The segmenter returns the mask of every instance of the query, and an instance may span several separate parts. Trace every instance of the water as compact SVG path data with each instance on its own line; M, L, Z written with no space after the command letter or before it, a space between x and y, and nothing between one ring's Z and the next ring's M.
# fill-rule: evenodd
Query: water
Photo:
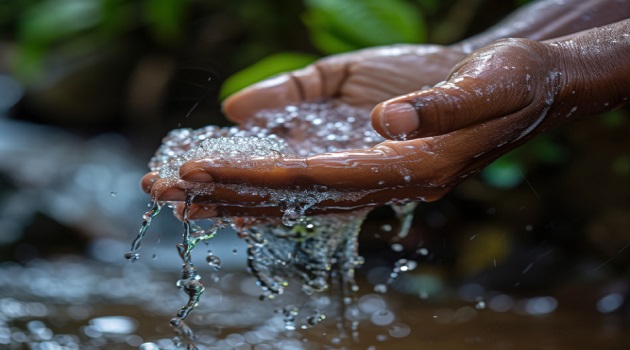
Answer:
M171 321L171 325L176 332L175 343L191 349L195 348L194 335L184 320L197 305L205 288L190 256L194 248L201 241L206 242L225 226L231 226L247 244L247 263L249 272L255 276L261 289L260 300L271 300L282 294L295 280L305 295L315 298L316 294L335 289L341 301L338 322L344 337L356 338L358 325L356 302L358 288L354 276L354 270L362 265L363 259L358 254L358 234L369 209L339 214L305 216L306 210L324 200L356 200L365 194L340 192L325 188L276 189L253 187L246 185L203 184L193 193L189 193L184 209L182 242L177 246L182 262L182 276L176 285L188 295L188 301ZM280 111L263 112L239 127L223 128L210 126L196 130L180 129L170 132L148 166L162 178L177 179L180 167L189 160L207 158L239 168L244 168L273 166L285 157L302 157L321 153L372 147L383 140L369 125L369 110L328 103L313 103L287 107ZM210 229L203 229L188 220L188 212L195 195L211 193L217 185L267 197L267 204L281 207L283 214L281 219L256 222L247 218L221 218L211 221ZM318 308L288 305L281 310L287 330L303 329L317 324L327 317ZM132 261L138 259L140 244L152 219L159 213L161 206L154 198L155 204L145 216L139 233L126 257ZM398 238L403 238L409 233L414 205L394 206L401 222ZM205 261L215 270L220 269L220 257L209 253Z
M360 320L359 343L343 343L334 320L335 310L340 309L339 300L327 293L315 293L309 309L305 311L303 295L287 292L276 299L260 302L254 297L260 292L252 275L222 269L220 281L210 285L196 310L188 317L187 322L195 331L197 345L200 350L213 349L391 349L410 350L422 347L438 350L470 348L526 350L547 348L624 350L630 342L630 333L618 308L624 297L615 291L603 295L597 282L576 290L574 285L555 287L547 294L521 296L504 294L490 290L482 293L487 308L480 309L478 300L434 299L425 303L415 295L400 294L394 287L386 294L371 293L363 275L356 276L362 292L356 303L358 313L352 316ZM34 260L25 265L9 262L0 263L0 349L108 349L175 350L168 321L181 303L178 293L173 293L173 282L180 272L156 267L154 262L141 260L133 264L121 264L69 257L59 260ZM288 332L282 310L288 304L302 309L295 320L297 330ZM442 290L443 295L457 295L457 290ZM311 315L317 323L303 328ZM550 331L550 325L558 325L562 331ZM199 270L207 271L205 264L199 264ZM318 319L322 314L329 315L324 319ZM403 274L401 280L412 276Z
M146 234L152 220L160 213L162 206L158 201L154 201L151 209L143 215L143 221L141 227L137 236L134 240L131 246L131 250L125 254L125 258L133 262L137 260L140 257L139 252L141 245L142 240Z

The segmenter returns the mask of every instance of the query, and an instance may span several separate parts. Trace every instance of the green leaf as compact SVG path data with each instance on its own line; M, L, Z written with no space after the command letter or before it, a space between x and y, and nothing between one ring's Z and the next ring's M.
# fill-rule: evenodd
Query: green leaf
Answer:
M271 55L244 69L234 74L225 80L221 88L220 95L222 99L252 84L269 77L284 72L301 68L315 61L318 57L311 55L299 53L283 52Z
M419 10L402 0L306 0L307 10L303 17L305 23L309 30L314 45L324 53L330 54L372 46L400 43L415 43L422 42L425 37L425 26Z

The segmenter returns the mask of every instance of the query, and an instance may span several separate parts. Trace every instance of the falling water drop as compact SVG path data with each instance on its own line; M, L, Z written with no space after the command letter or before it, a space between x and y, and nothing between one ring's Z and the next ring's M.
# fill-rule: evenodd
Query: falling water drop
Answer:
M206 261L210 267L211 267L216 271L220 270L221 266L221 261L219 257L215 255L211 254L210 254L206 257Z

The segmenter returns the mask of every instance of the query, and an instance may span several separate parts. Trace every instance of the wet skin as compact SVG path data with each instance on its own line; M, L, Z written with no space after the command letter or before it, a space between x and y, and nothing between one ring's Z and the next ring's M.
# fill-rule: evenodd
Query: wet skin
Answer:
M156 174L147 174L142 181L143 189L159 200L184 201L188 192L198 191L200 184L248 184L261 187L284 188L323 186L341 191L365 193L361 200L336 202L324 201L315 206L315 211L344 210L393 202L436 200L469 176L478 172L495 159L544 131L577 119L618 108L628 103L630 92L630 20L625 20L555 40L537 41L522 39L500 40L479 49L464 57L464 46L446 47L431 46L416 48L409 46L375 49L329 58L301 71L290 73L252 87L229 98L224 106L227 115L236 122L250 118L257 110L328 97L354 105L369 106L376 105L371 114L372 127L388 140L370 149L316 155L303 159L285 159L273 167L235 168L211 159L194 160L182 165L178 181L158 179ZM267 204L264 197L241 194L218 185L213 191L195 197L190 218L200 218L221 215L279 215L279 209ZM430 89L415 91L423 86L435 84L453 67L446 81ZM431 73L425 73L425 67L431 67Z

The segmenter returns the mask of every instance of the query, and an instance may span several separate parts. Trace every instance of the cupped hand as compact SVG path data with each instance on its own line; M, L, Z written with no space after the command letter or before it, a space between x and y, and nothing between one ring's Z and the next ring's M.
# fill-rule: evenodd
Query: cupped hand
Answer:
M282 74L253 85L227 98L223 105L224 112L230 120L239 123L252 117L261 110L276 109L302 102L310 102L334 99L350 106L372 108L381 102L396 96L418 90L426 86L431 86L445 79L452 67L466 55L459 46L421 45L393 45L371 48L327 57L312 64L303 69Z
M180 170L180 180L174 183L159 179L150 190L161 200L182 201L189 192L202 186L245 184L255 187L286 189L331 189L361 196L357 200L327 201L316 204L314 210L340 210L388 203L438 199L464 179L480 170L498 157L543 131L583 116L609 110L627 103L630 92L630 41L627 36L630 21L626 21L578 35L569 40L542 43L523 39L512 39L500 41L479 50L468 56L457 65L446 82L430 89L410 93L379 104L372 113L373 126L389 140L369 149L316 155L306 158L284 158L273 166L240 168L210 159L197 159L184 164ZM233 213L259 213L264 216L278 210L269 205L267 196L247 194L217 186L217 190L195 197L197 218Z

